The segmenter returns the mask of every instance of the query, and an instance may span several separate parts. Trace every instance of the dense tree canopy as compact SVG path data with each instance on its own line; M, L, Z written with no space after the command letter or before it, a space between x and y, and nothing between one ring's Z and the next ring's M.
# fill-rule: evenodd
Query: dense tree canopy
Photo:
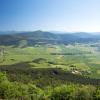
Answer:
M32 83L26 84L21 83L17 82L10 82L7 78L5 73L1 73L0 71L0 99L3 100L100 100L100 87L96 87L89 85L68 84L63 85L54 87L55 88L48 86L50 87L46 87L42 89L38 87L37 87L33 84Z

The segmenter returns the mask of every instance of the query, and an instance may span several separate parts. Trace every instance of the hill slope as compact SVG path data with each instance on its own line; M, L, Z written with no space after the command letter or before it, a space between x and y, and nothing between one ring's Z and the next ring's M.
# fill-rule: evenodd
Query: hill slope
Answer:
M94 42L99 40L100 38L100 36L99 35L95 36L96 35L91 35L87 33L82 32L73 34L67 34L69 33L65 34L56 34L49 32L38 31L35 31L31 32L14 32L14 35L11 31L11 35L9 31L8 33L10 34L3 34L4 32L0 34L0 45L19 45L20 42L24 40L25 41L27 42L27 45L33 45L37 43L38 44L60 44L58 43L62 44L65 44L79 42L86 42L84 43L92 41Z

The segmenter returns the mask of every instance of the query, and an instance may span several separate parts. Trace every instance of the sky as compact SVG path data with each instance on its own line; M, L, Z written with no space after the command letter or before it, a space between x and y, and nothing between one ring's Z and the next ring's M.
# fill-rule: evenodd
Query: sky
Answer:
M100 32L100 0L0 0L0 30L3 31L31 31L38 30L51 31L76 32Z

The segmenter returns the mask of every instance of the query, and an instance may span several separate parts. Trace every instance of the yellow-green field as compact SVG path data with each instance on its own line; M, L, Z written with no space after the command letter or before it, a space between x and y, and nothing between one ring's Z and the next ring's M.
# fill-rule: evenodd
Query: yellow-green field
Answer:
M73 70L76 71L80 72L83 76L84 75L94 78L100 78L100 56L99 47L99 43L89 44L91 43L85 44L77 44L79 43L72 45L49 45L51 44L45 45L37 45L29 47L22 48L18 47L10 46L0 46L0 65L10 65L22 62L28 62L32 68L61 68L66 71L72 72Z

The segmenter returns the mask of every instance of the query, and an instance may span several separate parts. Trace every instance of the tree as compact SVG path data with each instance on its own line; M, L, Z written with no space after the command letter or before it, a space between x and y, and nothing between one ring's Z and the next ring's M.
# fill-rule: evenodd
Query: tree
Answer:
M100 100L100 89L99 87L96 91L94 98L94 100Z

